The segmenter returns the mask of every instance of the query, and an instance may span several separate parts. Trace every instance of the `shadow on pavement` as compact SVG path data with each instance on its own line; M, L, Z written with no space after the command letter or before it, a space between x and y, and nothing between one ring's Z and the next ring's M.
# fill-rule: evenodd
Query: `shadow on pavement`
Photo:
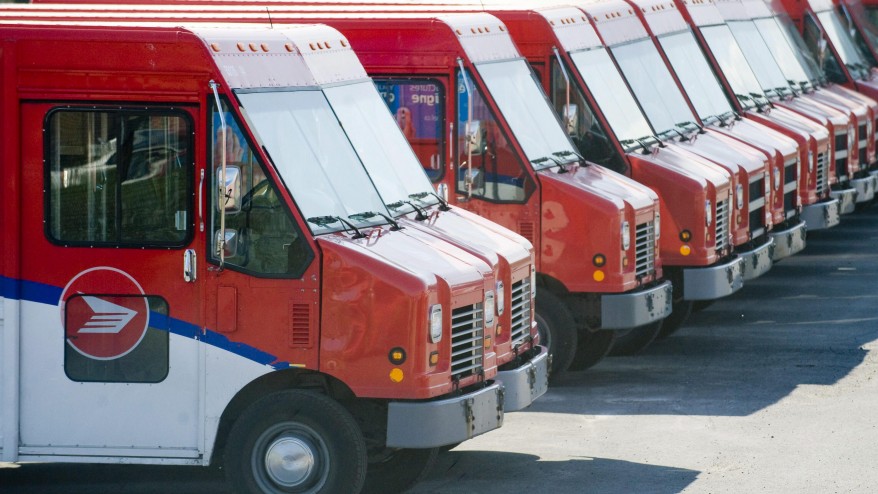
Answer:
M782 400L799 385L830 385L836 383L862 362L867 352L862 346L878 339L878 283L874 283L878 275L878 207L844 217L842 224L832 230L810 233L805 251L776 264L764 277L747 282L742 290L694 314L687 325L668 338L656 342L639 356L608 358L590 370L564 375L550 391L533 405L528 411L602 415L651 414L746 416Z
M225 483L223 472L217 469L197 467L142 465L74 464L55 464L33 463L4 468L0 468L0 491L4 494L232 494Z
M412 494L496 494L525 493L580 494L590 492L606 494L621 494L640 493L669 494L681 492L697 478L699 471L602 458L585 457L560 461L543 460L533 455L507 452L454 450L440 456L436 466L427 478L407 493ZM521 472L532 472L527 477Z

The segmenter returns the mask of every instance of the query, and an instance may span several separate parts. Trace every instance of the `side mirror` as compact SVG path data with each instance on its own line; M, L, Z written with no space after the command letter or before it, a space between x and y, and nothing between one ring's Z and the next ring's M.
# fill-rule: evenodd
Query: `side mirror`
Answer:
M448 202L448 188L447 184L443 183L441 183L436 186L437 193L443 201Z
M563 109L563 122L568 135L571 136L577 136L580 134L579 123L578 105L574 104L566 104Z
M218 209L222 208L227 212L235 213L240 211L241 207L241 171L239 167L235 166L227 166L225 172L225 184L221 184L222 178L222 169L216 169L217 179L216 183L220 184L217 190L218 197L216 203Z
M484 191L485 186L485 179L484 174L482 170L478 168L471 168L465 171L465 180L472 184L472 190Z
M227 229L224 231L216 231L215 245L217 250L217 256L219 256L219 249L222 248L223 259L224 258L234 257L238 255L240 238L238 230L233 229Z
M469 132L467 136L466 135L469 154L478 155L483 154L485 150L486 130L481 121L475 120L469 121Z

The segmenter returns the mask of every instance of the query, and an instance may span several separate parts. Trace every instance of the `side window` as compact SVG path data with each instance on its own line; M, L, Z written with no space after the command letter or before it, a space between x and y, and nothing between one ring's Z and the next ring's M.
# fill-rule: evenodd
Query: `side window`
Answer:
M466 194L469 188L473 196L493 201L504 202L523 202L527 196L527 189L532 190L529 178L512 144L496 119L471 74L466 73L473 94L467 98L467 86L460 72L457 73L457 126L456 161L457 167L456 188L457 192ZM469 137L468 139L466 122L469 117L469 104L472 105Z
M551 99L554 107L564 123L568 133L581 154L586 160L603 165L620 173L627 173L625 162L616 150L607 133L602 126L587 101L578 85L571 83L570 92L570 106L565 112L565 107L567 103L567 84L561 69L558 59L553 57L551 80L552 84Z
M106 110L64 109L51 112L46 121L47 207L47 235L55 242L74 245L129 247L158 246L184 246L191 235L192 211L192 185L191 122L186 114L148 110Z
M212 127L210 148L213 172L210 198L211 226L209 253L209 259L217 264L220 260L218 248L224 238L224 266L252 274L270 277L299 277L313 258L313 254L284 202L280 199L276 188L252 149L233 113L227 110L223 101L226 130L224 138L219 114L214 106L211 117ZM225 145L226 175L225 197L219 201L221 190L219 185L223 152ZM225 213L225 229L221 231L221 208Z
M397 123L431 181L436 182L442 178L443 170L445 141L443 132L444 124L444 113L445 89L436 80L388 79L375 79L376 86L391 111L395 116Z

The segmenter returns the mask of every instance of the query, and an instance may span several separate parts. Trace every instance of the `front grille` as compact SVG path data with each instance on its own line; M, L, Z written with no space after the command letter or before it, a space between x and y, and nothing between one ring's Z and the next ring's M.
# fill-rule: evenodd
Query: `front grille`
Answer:
M531 308L532 300L530 282L530 277L526 278L514 283L511 289L511 339L513 348L523 343L530 336L531 320Z
M479 303L468 306L460 307L452 310L451 347L451 373L453 379L459 379L479 373L483 365L483 353L484 345L483 340L484 326L483 303Z
M761 177L749 183L749 212L748 216L751 236L755 238L761 235L764 231L764 223L763 214L766 203L764 195L765 174Z
M655 264L655 229L654 222L650 221L645 223L638 224L636 227L635 250L635 275L639 277L642 276L648 276L654 272Z
M863 143L863 147L867 141L867 137L866 133L867 129L867 124L863 124L858 126L858 135L859 139L858 140Z
M847 177L846 176L848 156L848 135L846 131L843 133L837 133L835 139L835 170L837 179L841 182L846 181Z
M822 195L828 185L828 178L827 161L825 153L819 153L817 159L816 184L816 191L818 195Z
M794 158L785 163L784 174L784 183L783 192L785 217L788 219L795 215L796 199L797 190L798 164L797 160ZM818 155L818 164L822 162L824 163L823 169L825 174L825 167L826 157L824 152Z
M730 223L729 225L730 213L730 198L717 203L716 212L716 250L724 250L728 245L729 233Z

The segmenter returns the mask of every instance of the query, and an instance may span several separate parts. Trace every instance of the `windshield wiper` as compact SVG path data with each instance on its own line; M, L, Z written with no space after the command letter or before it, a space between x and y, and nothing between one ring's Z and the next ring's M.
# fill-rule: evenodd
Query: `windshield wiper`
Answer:
M411 194L410 193L409 197L416 200L421 200L429 195L430 195L436 198L440 205L439 208L442 211L448 211L451 209L447 202L434 192L430 191L426 192L422 192Z
M366 237L353 225L339 216L319 216L307 218L307 222L313 223L321 227L325 227L334 223L339 223L354 231L352 238L357 239Z
M400 209L404 205L408 205L412 207L417 213L415 219L417 221L425 221L428 217L426 214L425 209L420 207L416 205L411 201L401 200L397 202L386 204L387 209L396 210Z
M725 119L729 118L732 120L738 120L740 117L733 109L716 116L721 122L721 127L725 127L729 125L729 121Z
M391 224L391 230L398 230L402 229L396 221L388 215L378 212L368 211L348 215L348 218L358 221L364 221L377 216L381 217Z
M578 153L570 150L565 150L561 151L558 151L551 153L556 156L563 157L573 156L577 158L577 160L584 161L584 157Z
M560 166L560 173L564 173L568 171L566 169L563 165L556 157L550 156L543 157L537 158L530 160L531 163L537 164L544 163L550 161L555 164L553 166Z
M669 134L674 133L676 133L680 138L680 142L684 142L688 141L688 139L685 134L679 131L679 130L675 128L671 128L664 131L658 133L659 136L664 137Z

